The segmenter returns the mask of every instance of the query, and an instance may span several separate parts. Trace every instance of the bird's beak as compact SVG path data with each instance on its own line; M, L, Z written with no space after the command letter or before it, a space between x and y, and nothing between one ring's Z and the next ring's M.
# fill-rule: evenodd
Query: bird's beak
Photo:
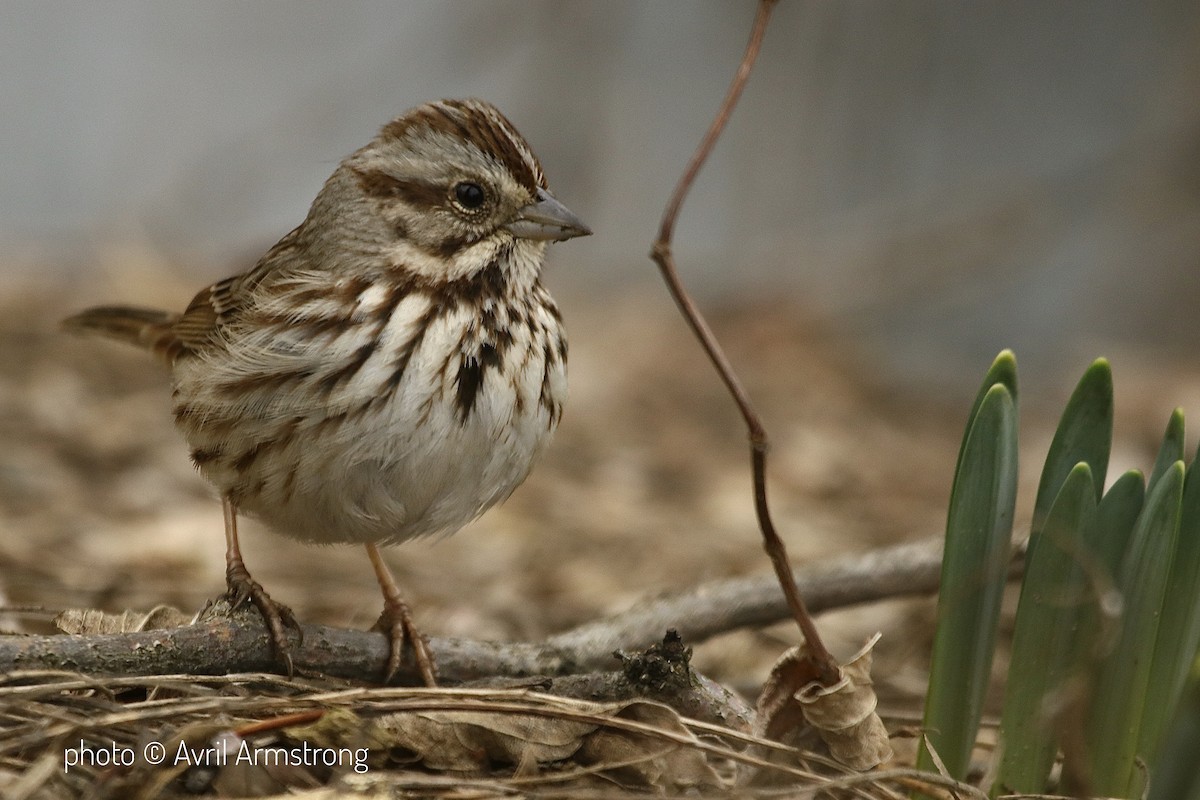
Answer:
M576 237L589 235L593 232L574 214L544 189L539 189L536 201L521 208L518 212L516 218L505 226L515 237L538 241L562 241Z

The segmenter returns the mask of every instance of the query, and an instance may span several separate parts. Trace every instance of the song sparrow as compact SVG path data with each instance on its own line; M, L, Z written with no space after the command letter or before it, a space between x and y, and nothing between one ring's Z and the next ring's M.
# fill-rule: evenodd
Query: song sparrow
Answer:
M219 490L224 506L228 593L235 604L253 601L269 626L273 647L291 670L285 626L298 627L290 610L274 602L246 570L238 545L237 512L249 512L283 535L318 543L348 542L365 544L386 602L380 624L391 640L386 678L394 676L408 640L425 683L434 684L434 664L377 546L457 530L509 494L522 482L559 422L566 393L566 339L558 309L539 279L547 243L589 234L590 230L550 194L539 162L524 139L494 106L478 100L444 100L417 107L384 126L374 140L342 161L316 197L304 222L281 239L251 270L203 289L182 313L123 307L96 307L65 320L68 328L112 336L148 349L171 366L175 417L199 470Z

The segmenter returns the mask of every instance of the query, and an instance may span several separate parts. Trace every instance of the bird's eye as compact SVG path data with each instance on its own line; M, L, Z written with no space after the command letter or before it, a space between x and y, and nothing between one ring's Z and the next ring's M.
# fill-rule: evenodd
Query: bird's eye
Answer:
M477 183L465 181L457 184L454 188L454 195L459 205L466 209L471 210L478 209L485 204L486 196L484 189Z

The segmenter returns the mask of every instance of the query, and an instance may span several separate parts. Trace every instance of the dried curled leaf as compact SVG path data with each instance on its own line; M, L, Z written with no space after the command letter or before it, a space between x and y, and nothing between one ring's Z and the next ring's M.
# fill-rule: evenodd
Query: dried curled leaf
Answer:
M815 729L836 760L852 769L867 770L887 761L893 755L886 730L875 711L877 699L870 676L873 648L880 638L878 633L846 664L840 667L841 680L831 686L824 686L817 679L817 672L805 646L790 649L775 664L758 702L757 734L780 741L796 734L806 725Z
M617 728L600 727L584 739L576 760L584 764L606 766L605 774L625 786L632 788L651 787L672 793L701 788L718 788L721 782L702 751L654 735ZM636 722L689 739L694 737L671 708L657 703L642 701L633 701L615 711L614 717Z
M353 746L370 748L373 753L404 754L427 770L456 773L486 773L498 768L511 769L516 776L535 776L549 765L584 767L624 786L675 791L698 787L720 787L720 780L706 760L704 751L687 743L696 740L676 712L666 706L644 700L610 704L584 704L568 700L560 709L553 704L559 698L546 698L544 703L523 708L500 702L492 711L473 701L470 708L456 708L457 703L448 697L443 708L392 712L372 717L345 710L327 714L313 725L288 730L289 737L326 748Z
M392 713L370 721L372 738L390 748L409 752L428 769L440 771L475 772L486 770L493 765L515 765L526 775L538 765L568 759L578 750L584 737L595 730L595 724L538 715L448 710Z
M128 633L149 630L158 630L183 626L191 623L195 617L171 606L159 605L147 612L127 610L119 614L114 614L95 609L67 609L56 616L52 622L62 632L75 635L110 634Z

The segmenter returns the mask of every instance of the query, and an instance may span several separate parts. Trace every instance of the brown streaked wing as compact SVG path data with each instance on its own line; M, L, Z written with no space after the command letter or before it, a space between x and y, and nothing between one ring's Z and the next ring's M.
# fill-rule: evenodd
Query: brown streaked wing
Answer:
M250 271L226 278L200 291L172 326L173 331L185 354L197 353L210 347L219 341L216 332L224 323L239 311L249 294L269 275L274 272L281 261L286 262L288 252L295 249L300 225L287 234L268 251Z

